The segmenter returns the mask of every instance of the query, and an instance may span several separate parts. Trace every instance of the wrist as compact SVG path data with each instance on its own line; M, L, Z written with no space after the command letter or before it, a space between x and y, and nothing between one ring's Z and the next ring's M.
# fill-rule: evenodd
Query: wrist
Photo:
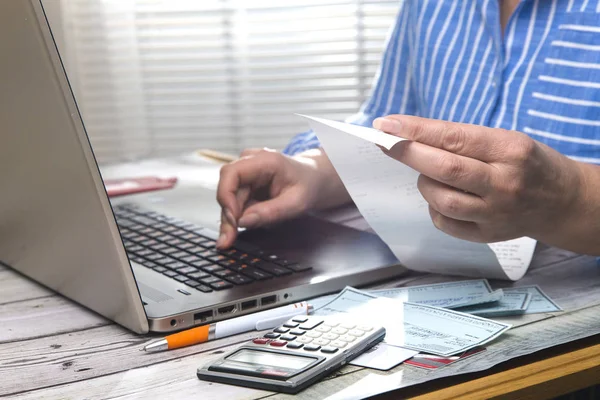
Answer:
M553 218L560 222L545 234L546 238L541 238L545 243L582 254L600 255L600 167L592 164L577 162L569 159L568 161L574 167L564 169L574 171L568 178L564 190L564 201L561 208L556 211L556 215L549 215L548 218Z
M342 205L351 201L351 198L331 162L323 150L320 148L304 152L294 157L299 161L310 166L314 172L312 182L308 189L314 193L310 193L313 202L308 206L312 209L326 209Z

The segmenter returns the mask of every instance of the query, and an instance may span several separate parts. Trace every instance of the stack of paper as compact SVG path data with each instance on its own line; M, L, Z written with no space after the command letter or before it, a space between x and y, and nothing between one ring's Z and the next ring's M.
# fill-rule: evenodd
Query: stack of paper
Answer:
M510 324L483 318L522 314L559 311L559 307L536 286L518 287L493 291L486 279L473 280L397 288L374 290L367 292L348 287L340 293L311 301L315 308L314 315L348 317L367 321L386 327L386 335L384 342L374 347L351 362L355 365L386 370L410 358L415 366L429 365L422 368L436 368L464 358L484 349L482 345L493 340L510 328ZM416 358L420 351L424 355Z

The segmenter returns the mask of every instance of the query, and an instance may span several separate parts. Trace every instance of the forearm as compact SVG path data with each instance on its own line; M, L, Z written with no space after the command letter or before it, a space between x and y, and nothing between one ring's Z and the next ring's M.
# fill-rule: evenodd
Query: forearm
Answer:
M325 209L340 206L351 202L351 198L331 162L325 153L322 148L304 151L293 158L309 160L318 171L319 180L316 186L315 201L313 208L318 209Z
M600 166L584 163L576 163L580 172L576 200L570 208L565 210L562 216L555 216L563 221L555 232L549 232L548 239L544 241L548 244L579 253L600 256Z

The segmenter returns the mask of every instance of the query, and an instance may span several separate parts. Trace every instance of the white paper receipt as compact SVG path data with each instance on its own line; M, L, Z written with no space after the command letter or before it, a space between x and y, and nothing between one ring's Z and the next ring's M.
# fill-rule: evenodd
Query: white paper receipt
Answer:
M531 261L536 242L528 237L490 245L465 241L450 236L437 229L431 221L427 204L417 188L418 172L384 154L378 145L390 149L402 139L377 130L319 118L300 116L305 118L319 139L327 155L359 210L372 228L387 244L402 264L408 268L419 271L476 277L517 280L524 275Z

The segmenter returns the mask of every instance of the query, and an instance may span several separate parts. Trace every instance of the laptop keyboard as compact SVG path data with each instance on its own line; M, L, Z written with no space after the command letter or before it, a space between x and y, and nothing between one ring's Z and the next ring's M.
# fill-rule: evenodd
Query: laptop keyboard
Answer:
M154 212L143 210L134 205L120 205L113 208L125 247L130 260L178 281L201 292L209 293L215 290L223 290L239 285L281 277L308 270L312 267L283 259L274 254L267 254L254 246L236 242L235 247L222 251L216 249L214 237L210 237L201 227Z

